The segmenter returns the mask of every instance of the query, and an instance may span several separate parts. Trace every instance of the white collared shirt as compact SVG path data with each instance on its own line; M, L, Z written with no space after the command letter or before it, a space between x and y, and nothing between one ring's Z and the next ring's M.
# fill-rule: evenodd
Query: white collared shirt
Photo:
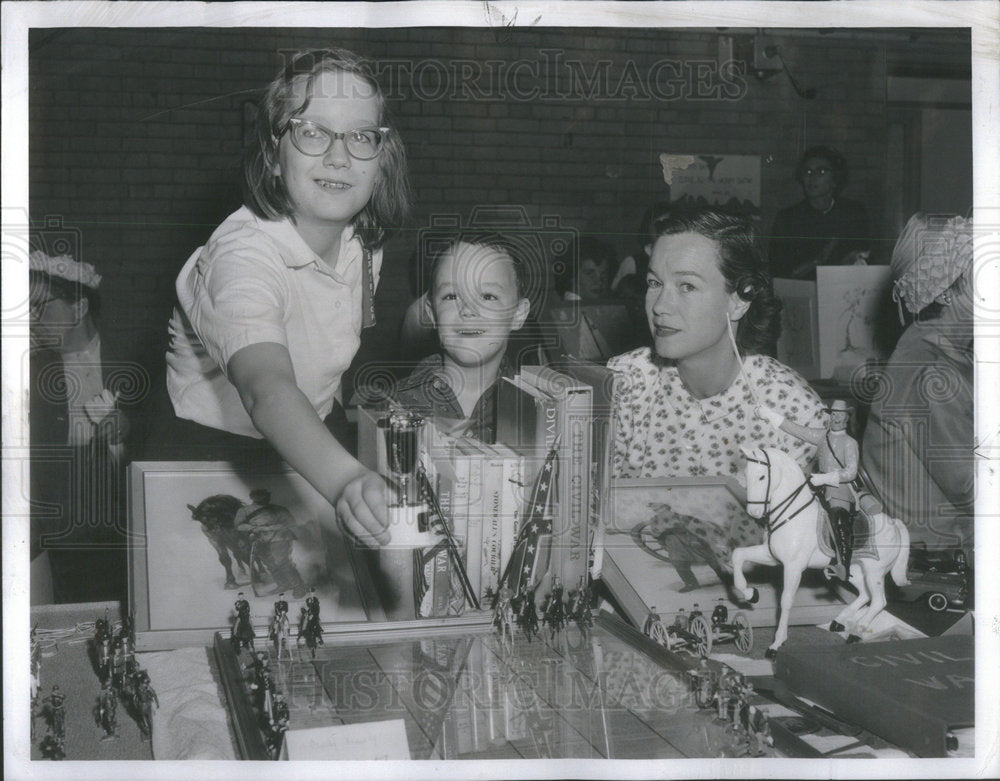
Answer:
M362 323L362 246L349 227L343 232L337 264L333 271L309 248L287 218L274 221L259 219L245 206L227 218L185 264L175 284L181 309L175 311L169 325L171 342L167 354L167 386L177 415L204 425L242 435L261 438L224 370L235 352L252 344L269 342L284 345L289 352L297 384L322 419L340 397L341 378L359 348ZM377 286L382 257L381 249L373 254L374 281Z

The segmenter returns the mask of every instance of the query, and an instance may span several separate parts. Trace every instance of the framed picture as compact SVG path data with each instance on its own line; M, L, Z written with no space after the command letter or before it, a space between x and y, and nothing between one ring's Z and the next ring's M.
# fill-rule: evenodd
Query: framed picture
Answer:
M266 634L269 619L281 592L288 603L293 624L312 589L319 599L323 623L385 620L367 569L337 530L333 507L294 471L249 475L236 471L229 462L135 462L129 472L130 529L135 539L129 555L129 590L139 650L210 643L215 631L227 631L234 619L234 605L240 592L250 604L251 620L258 637Z
M682 609L689 612L696 607L708 613L721 598L730 609L738 606L725 582L731 581L731 548L763 542L763 532L756 521L745 514L745 491L733 478L723 477L617 479L612 482L600 574L616 600L635 625L641 627L650 613L658 613L667 623ZM805 571L791 616L792 624L816 624L833 618L844 607L839 595L832 591L818 570ZM777 622L782 568L753 566L746 569L747 581L758 589L761 599L754 605L739 604L753 626L775 626Z
M774 279L774 291L782 302L781 331L777 346L777 357L783 363L799 372L807 380L819 379L821 375L816 283L804 280Z
M875 337L875 332L879 311L889 300L889 290L892 280L890 267L886 265L866 266L817 266L817 310L819 329L820 359L820 376L844 381L849 379L854 369L870 359L887 357L879 351Z

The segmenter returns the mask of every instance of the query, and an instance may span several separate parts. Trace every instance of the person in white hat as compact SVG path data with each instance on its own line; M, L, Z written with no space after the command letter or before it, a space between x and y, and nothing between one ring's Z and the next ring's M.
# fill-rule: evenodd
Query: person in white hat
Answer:
M853 543L853 511L855 494L850 484L857 476L859 457L858 442L848 434L847 428L851 409L845 401L837 399L827 408L830 415L828 425L824 428L813 428L802 426L787 420L780 414L765 406L757 407L757 414L777 428L817 446L817 471L809 480L815 485L825 485L826 507L839 559L832 569L837 577L843 580L848 579Z
M103 361L101 337L96 319L99 310L101 277L92 264L79 261L69 254L53 255L37 249L29 254L30 393L29 418L32 453L30 546L33 572L32 600L36 602L77 602L119 599L125 596L124 498L118 490L123 481L124 449L129 420L120 408L119 392L108 387L129 389L130 382L139 379L123 371L121 365L110 367Z

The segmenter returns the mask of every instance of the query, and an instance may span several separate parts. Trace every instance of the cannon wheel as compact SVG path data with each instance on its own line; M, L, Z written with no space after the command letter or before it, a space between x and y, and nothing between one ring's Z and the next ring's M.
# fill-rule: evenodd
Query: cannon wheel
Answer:
M703 658L707 659L709 654L712 653L712 628L708 624L708 620L703 616L694 616L688 626L688 630L694 638L694 650Z
M744 653L749 653L753 646L753 632L749 621L744 613L739 612L734 615L733 624L735 631L734 641L738 650Z
M648 624L646 632L650 638L668 650L672 649L671 648L669 633L660 619L653 619Z
M630 534L636 545L654 557L665 562L670 562L669 556L665 550L660 537L655 534L650 524L645 521L633 527Z
M689 624L688 630L695 639L695 649L700 656L706 658L710 655L712 647L712 632L708 622L703 615L697 615L692 618Z

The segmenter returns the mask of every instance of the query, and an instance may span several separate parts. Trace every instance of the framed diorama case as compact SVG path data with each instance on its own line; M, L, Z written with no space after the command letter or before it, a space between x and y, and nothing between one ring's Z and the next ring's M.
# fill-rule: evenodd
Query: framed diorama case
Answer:
M733 477L627 478L613 480L604 530L603 552L598 563L601 576L615 600L635 626L642 627L652 612L667 620L683 610L689 613L696 607L709 612L721 599L729 610L737 607L747 615L752 626L777 626L781 581L781 567L748 567L747 579L759 592L759 601L751 606L736 602L726 584L731 571L729 557L732 547L763 542L763 529L744 512L745 490ZM845 604L838 592L834 591L817 570L807 570L790 617L796 624L816 624L833 619Z
M134 462L128 474L130 528L134 541L129 553L129 589L139 651L211 643L213 633L231 625L235 599L241 590L250 605L254 628L263 628L280 591L294 608L314 587L326 622L364 622L384 618L367 570L337 530L332 507L292 470L248 474L225 462Z

